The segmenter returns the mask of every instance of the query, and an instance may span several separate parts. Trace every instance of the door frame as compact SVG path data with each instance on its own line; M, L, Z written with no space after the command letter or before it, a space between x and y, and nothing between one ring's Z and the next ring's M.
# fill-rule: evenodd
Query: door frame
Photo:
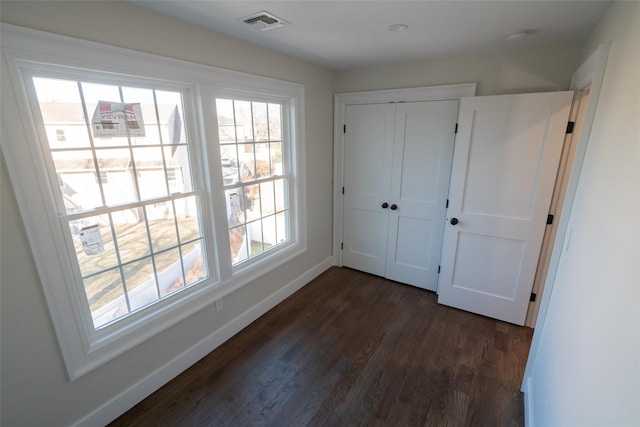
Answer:
M549 211L549 215L555 218L560 218L567 187L584 118L589 102L589 96L585 99L585 93L589 94L591 85L590 80L586 85L575 89L569 121L575 123L575 130L565 135L562 154L559 166ZM552 220L546 228L533 284L532 293L536 295L542 295L553 247L557 234L559 221ZM533 328L536 321L542 298L535 297L533 302L529 303L525 322L525 326Z
M344 133L346 106L351 105L433 101L448 100L458 100L463 97L473 97L476 93L476 82L460 84L371 91L341 93L334 95L334 162L333 191L334 195L333 202L333 263L337 266L342 266L342 252L341 248L343 232L343 198L342 189L344 185Z
M530 379L535 365L537 353L543 333L548 309L552 296L557 272L565 243L569 241L568 230L568 225L587 148L606 68L610 44L602 44L589 56L573 75L570 86L570 90L578 90L590 84L590 93L587 107L581 127L575 155L559 220L557 232L550 259L540 305L522 384L521 391L525 393L525 420L529 425L532 420L528 419L530 415L530 402L527 400L531 398L530 387Z

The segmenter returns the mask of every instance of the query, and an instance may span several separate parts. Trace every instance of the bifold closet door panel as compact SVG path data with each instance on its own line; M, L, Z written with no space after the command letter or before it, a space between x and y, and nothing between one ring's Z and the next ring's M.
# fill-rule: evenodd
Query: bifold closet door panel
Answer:
M459 100L416 102L397 104L391 186L391 203L397 207L390 212L386 270L386 278L435 291L437 287L438 274L446 210L446 206L455 136L455 129Z
M384 277L386 260L389 210L388 205L391 182L391 161L393 153L393 146L395 123L395 104L374 104L372 105L350 105L346 107L346 131L344 141L344 196L343 231L343 265ZM382 207L385 202L387 207Z

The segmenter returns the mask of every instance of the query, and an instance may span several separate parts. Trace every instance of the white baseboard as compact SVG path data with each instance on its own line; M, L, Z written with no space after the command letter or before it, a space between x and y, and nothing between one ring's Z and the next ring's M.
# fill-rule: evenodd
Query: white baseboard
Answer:
M533 409L533 396L530 379L531 378L527 377L524 382L523 390L524 396L524 415L525 427L535 427Z
M333 265L334 257L329 257L301 275L282 288L247 310L172 360L119 394L75 423L76 426L88 426L105 425L112 421L191 366L271 309L325 271Z

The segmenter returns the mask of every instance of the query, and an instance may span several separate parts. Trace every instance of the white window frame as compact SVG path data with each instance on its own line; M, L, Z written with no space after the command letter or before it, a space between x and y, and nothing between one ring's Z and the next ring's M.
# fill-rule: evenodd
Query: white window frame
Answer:
M304 89L302 85L148 54L9 25L1 24L2 61L2 148L50 313L70 379L74 380L297 256L307 250L305 181L303 172L304 152ZM60 72L61 76L77 74L83 70L93 76L100 75L122 79L121 84L156 81L164 88L174 85L176 89L189 92L184 101L188 116L197 118L197 123L186 123L193 159L192 172L203 194L202 225L207 244L209 278L98 330L94 329L83 309L86 300L74 274L75 255L68 247L68 230L61 226L55 200L57 182L47 175L42 128L37 111L33 111L26 79L28 75L41 71ZM289 197L290 221L290 240L273 251L267 251L233 268L231 262L215 106L215 97L234 97L261 100L269 100L283 104L283 133L288 137L287 152L290 180Z
M80 323L85 327L85 346L96 345L107 337L113 336L124 330L128 322L135 322L134 318L145 315L146 308L126 315L116 320L111 324L95 331L85 295L81 290L83 286L78 264L75 260L75 251L73 241L67 230L70 221L83 218L93 214L92 209L84 211L67 213L58 190L50 187L56 204L53 208L56 213L62 236L66 244L59 240L54 242L58 253L67 253L71 267L69 274L73 279L67 283L73 296L72 303L77 317L81 317ZM81 71L66 71L50 64L24 66L21 70L29 100L38 141L42 156L48 156L50 151L46 132L40 116L37 97L30 82L33 77L41 77L58 79L87 80L98 83L137 87L149 86L149 79L107 74L103 72ZM193 177L193 189L185 192L156 197L152 199L128 202L129 208L135 206L148 206L155 200L169 201L189 197L199 198L202 233L205 237L204 254L211 260L215 250L206 235L215 236L210 223L207 219L212 215L213 208L207 202L204 190L206 169L201 162L192 161L190 166ZM172 82L159 82L152 81L153 88L181 92L186 116L186 132L189 142L190 158L197 159L204 158L207 154L205 148L190 139L203 140L195 126L197 106L194 101L197 89L191 85ZM198 287L217 280L217 264L208 262L208 278L194 286ZM57 182L57 172L51 163L43 158L49 177L49 184ZM96 210L102 210L103 214L123 209L123 205L115 206L107 205ZM175 299L168 296L152 304L169 305ZM194 292L189 285L189 291ZM157 310L162 310L158 305Z
M295 168L292 160L300 155L296 153L297 147L293 144L288 143L292 138L292 129L284 124L295 122L291 116L292 109L290 103L290 99L276 96L270 96L242 91L219 88L215 92L215 99L220 98L255 102L274 103L282 105L282 137L283 165L288 184L288 191L290 195L297 192L295 187L296 183L296 179L289 179L294 173ZM268 250L260 254L243 261L237 265L232 265L230 274L235 275L250 274L255 265L259 263L267 263L272 262L271 255L272 251ZM291 233L289 241L278 245L278 251L280 247L285 247L296 241L300 238L296 227L291 227L290 231ZM290 218L295 217L295 206L290 199L287 208ZM218 150L221 148L218 140Z

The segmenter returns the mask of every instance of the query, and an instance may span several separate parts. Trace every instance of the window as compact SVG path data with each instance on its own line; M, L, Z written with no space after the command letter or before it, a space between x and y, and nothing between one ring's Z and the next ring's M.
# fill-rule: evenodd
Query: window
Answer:
M217 99L217 118L221 157L221 166L224 179L231 257L234 265L274 248L288 240L288 201L286 197L289 179L282 156L282 104L229 99Z
M306 250L303 179L303 88L299 85L139 53L23 29L18 34L2 29L2 46L10 83L16 91L3 91L3 123L8 123L3 148L64 359L71 379L78 377L239 288Z
M190 168L190 153L185 134L181 129L174 129L175 115L184 117L182 93L178 92L75 80L33 77L33 83L46 134L47 127L57 128L56 134L65 133L61 126L68 126L74 138L49 140L48 152L60 184L62 220L69 228L73 241L75 256L94 327L98 328L207 278L206 264L203 260L204 238L200 224L199 193L189 178L179 189L169 184L169 169L173 172L176 165L189 174ZM100 177L93 181L85 178L90 175ZM106 168L113 179L108 183Z

